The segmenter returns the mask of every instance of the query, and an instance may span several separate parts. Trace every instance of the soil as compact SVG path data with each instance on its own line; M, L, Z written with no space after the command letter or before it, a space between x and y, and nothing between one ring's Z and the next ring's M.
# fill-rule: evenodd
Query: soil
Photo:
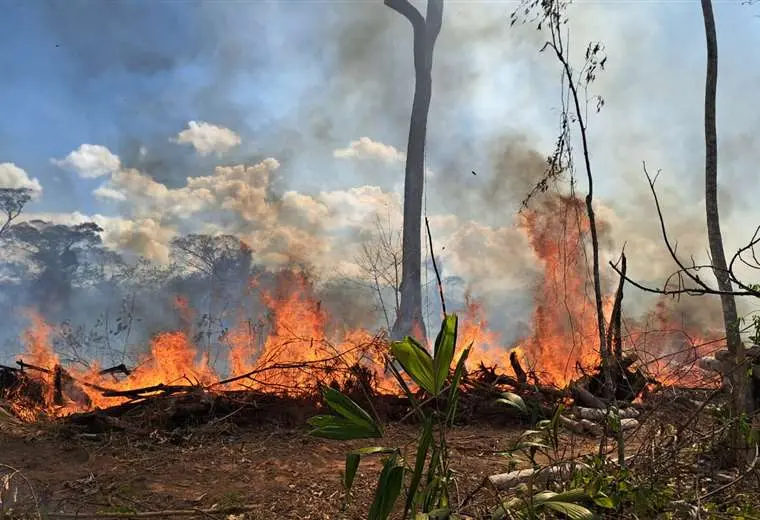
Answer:
M123 433L81 437L38 426L25 426L25 432L0 433L0 464L19 470L34 490L40 511L51 513L141 512L158 510L225 508L246 505L253 509L243 515L226 517L236 519L365 519L381 462L369 458L361 464L348 507L342 511L344 496L340 480L346 452L353 448L372 445L378 441L336 442L309 437L304 429L284 429L273 426L248 427L220 424L210 431L200 429L166 433L157 431L145 438ZM494 452L510 448L523 430L519 427L497 428L482 426L464 426L453 429L450 439L452 466L457 470L454 500L461 501L489 475L509 470L507 458ZM392 424L387 426L382 445L403 447L407 453L413 454L415 426ZM34 500L18 475L11 485L19 487L16 508L30 510ZM486 490L479 493L470 513L474 515L484 502L494 503ZM590 439L579 445L576 437L577 451L592 451L597 448L596 440ZM221 515L199 514L198 518L225 518Z

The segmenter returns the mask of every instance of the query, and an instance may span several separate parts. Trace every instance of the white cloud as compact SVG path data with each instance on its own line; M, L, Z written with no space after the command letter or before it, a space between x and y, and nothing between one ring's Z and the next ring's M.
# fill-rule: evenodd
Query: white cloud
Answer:
M52 159L51 162L59 167L76 172L80 177L87 178L95 178L111 174L118 171L121 167L120 158L103 145L82 144L78 149L71 152L63 159Z
M37 178L30 178L25 170L10 162L0 163L0 188L25 188L30 190L33 198L38 198L42 191L42 187Z
M150 260L164 263L169 261L169 243L176 234L174 230L151 219L129 219L98 214L87 215L77 211L68 213L55 213L43 212L22 214L21 221L41 220L58 224L71 226L93 221L104 230L102 234L103 243L107 248L140 255Z
M241 143L241 138L236 133L229 129L204 122L189 121L188 128L181 131L176 138L170 140L182 144L190 144L202 157L214 152L218 154L222 154L230 150Z
M405 153L400 151L393 146L374 141L368 137L362 137L358 140L350 141L348 148L338 149L333 152L333 156L337 158L376 159L390 163L397 162L403 162L406 156Z
M122 192L116 189L109 187L105 185L101 185L101 186L94 190L93 193L97 198L104 199L108 199L113 200L122 201L126 200L126 195Z

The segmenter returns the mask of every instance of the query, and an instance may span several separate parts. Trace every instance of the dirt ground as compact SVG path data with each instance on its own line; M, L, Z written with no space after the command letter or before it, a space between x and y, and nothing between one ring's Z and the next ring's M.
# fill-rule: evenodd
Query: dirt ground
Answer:
M213 431L201 433L190 430L175 436L157 433L147 438L137 438L121 433L98 438L66 437L51 430L0 435L0 464L21 471L11 484L19 488L18 503L28 509L34 501L20 477L26 478L34 490L40 511L51 513L143 512L160 510L226 508L245 505L253 509L244 515L230 518L269 519L364 519L373 494L380 461L368 459L360 465L351 502L347 509L341 510L344 496L340 481L346 451L352 448L378 444L374 442L335 442L308 437L304 429L282 429L272 426L242 428L232 425L221 425ZM456 471L455 500L461 501L489 475L508 470L508 459L494 452L510 448L522 430L517 427L499 429L481 426L457 427L451 434L452 466ZM404 447L412 454L415 426L388 425L382 445ZM199 518L220 518L224 515L199 514Z

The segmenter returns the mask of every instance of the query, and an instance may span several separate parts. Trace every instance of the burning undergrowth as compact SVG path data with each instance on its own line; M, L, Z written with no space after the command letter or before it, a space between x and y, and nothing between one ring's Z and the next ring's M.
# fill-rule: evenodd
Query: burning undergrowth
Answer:
M244 308L220 340L226 346L224 360L199 346L203 336L192 328L198 317L188 301L178 297L175 303L182 327L154 335L147 349L132 365L105 367L95 363L66 363L52 345L61 331L30 311L31 325L22 338L25 347L15 366L0 367L0 397L17 416L28 422L51 416L92 424L94 428L117 425L119 415L152 408L167 425L236 416L242 423L267 411L290 409L301 415L319 406L317 389L326 384L372 406L387 418L406 418L410 410L387 369L388 338L383 334L339 325L321 304L310 276L304 271L289 269L278 272L275 284L261 284L255 276L247 290L266 312L254 317ZM588 227L580 200L571 196L546 196L539 207L522 213L518 224L528 237L543 274L535 288L531 334L512 345L506 345L489 325L482 302L468 297L460 313L459 348L473 344L462 386L463 396L460 419L497 416L490 405L493 397L506 390L532 395L547 403L573 399L587 404L598 396L598 350L594 310L585 242ZM694 366L697 359L718 348L705 330L683 330L670 303L662 300L644 317L623 319L621 378L626 385L621 397L630 402L656 382L708 387L716 382ZM608 289L604 310L609 317L615 298Z

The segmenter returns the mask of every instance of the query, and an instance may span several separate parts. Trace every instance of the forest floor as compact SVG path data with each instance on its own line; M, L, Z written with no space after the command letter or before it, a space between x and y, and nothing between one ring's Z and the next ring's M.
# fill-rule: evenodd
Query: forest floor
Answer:
M243 428L233 425L218 425L212 430L189 430L173 435L158 432L144 439L123 433L94 437L68 436L50 427L31 425L20 431L0 433L0 466L20 471L10 484L18 490L15 507L34 509L34 500L44 517L60 517L59 513L88 513L91 519L95 513L121 513L187 509L219 509L249 506L250 511L241 516L225 516L234 519L363 519L371 502L380 465L378 459L362 461L349 507L342 511L344 494L340 483L347 450L379 442L336 442L309 437L304 429L284 429L269 425ZM513 447L524 427L495 428L482 425L455 427L450 438L452 465L456 472L455 500L460 501L480 485L486 476L510 470L508 460L495 452ZM381 443L386 446L400 446L413 453L416 428L410 425L390 424ZM573 438L567 441L576 453L591 453L598 449L598 440ZM486 500L493 506L494 498L489 491L483 491L475 503ZM222 518L226 515L198 513L198 518ZM6 502L13 494L5 492Z

